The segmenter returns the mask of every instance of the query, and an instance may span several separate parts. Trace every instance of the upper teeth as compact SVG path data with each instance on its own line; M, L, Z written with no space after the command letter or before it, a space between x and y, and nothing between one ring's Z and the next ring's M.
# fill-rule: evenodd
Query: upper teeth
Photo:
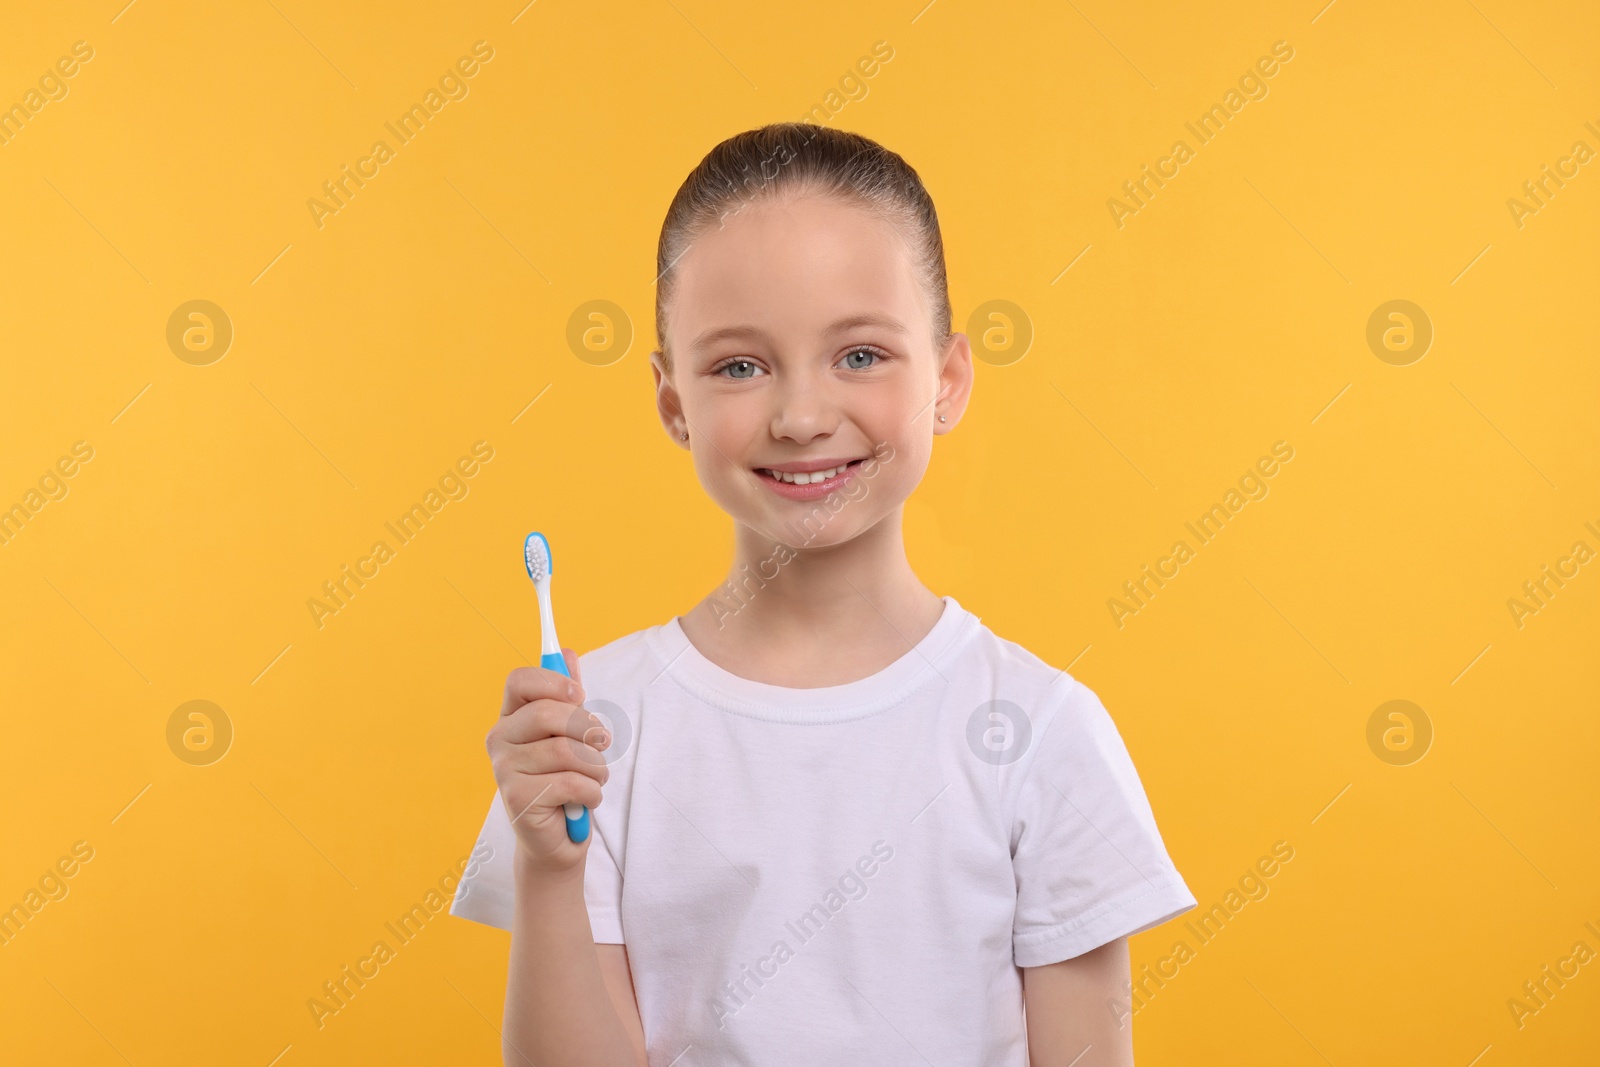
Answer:
M845 470L848 464L836 467L808 473L804 472L795 473L766 470L767 473L783 481L802 485L825 481L830 478Z

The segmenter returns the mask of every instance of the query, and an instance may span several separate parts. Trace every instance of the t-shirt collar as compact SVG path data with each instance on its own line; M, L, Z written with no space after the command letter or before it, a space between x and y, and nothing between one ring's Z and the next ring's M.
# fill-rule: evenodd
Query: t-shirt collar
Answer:
M979 620L948 595L941 598L946 605L934 626L914 647L875 674L845 684L815 688L789 688L743 678L711 662L689 641L678 616L648 631L649 644L661 661L659 684L670 680L706 703L732 713L778 722L805 723L839 722L874 714L902 702L918 689L930 683L945 684L957 650L973 635Z

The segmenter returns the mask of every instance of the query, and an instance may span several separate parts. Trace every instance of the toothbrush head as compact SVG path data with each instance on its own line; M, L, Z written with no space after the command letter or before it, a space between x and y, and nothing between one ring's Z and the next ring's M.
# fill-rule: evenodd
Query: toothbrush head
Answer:
M553 572L552 558L548 542L544 535L538 532L531 532L526 536L524 550L525 564L530 578L536 583L545 581Z

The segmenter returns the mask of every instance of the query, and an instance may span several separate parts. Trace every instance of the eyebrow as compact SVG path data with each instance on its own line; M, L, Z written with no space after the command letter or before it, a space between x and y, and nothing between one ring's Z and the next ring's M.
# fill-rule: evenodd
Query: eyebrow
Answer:
M901 334L909 334L907 327L897 319L890 316L871 313L864 313L841 318L824 329L824 335L831 335L867 326L878 327ZM765 331L753 325L739 325L718 328L704 332L692 342L691 348L701 351L722 340L762 339L767 336Z

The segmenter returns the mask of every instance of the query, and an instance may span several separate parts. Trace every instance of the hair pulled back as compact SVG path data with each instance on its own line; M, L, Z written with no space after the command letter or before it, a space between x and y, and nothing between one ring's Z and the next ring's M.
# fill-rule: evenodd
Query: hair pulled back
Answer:
M672 369L672 355L667 345L667 311L679 277L673 268L697 240L749 205L787 195L811 193L830 196L868 208L899 228L910 248L932 312L932 334L937 353L951 337L951 310L941 232L933 202L916 171L898 154L861 135L805 122L781 122L742 132L717 144L685 179L667 211L658 244L655 318L657 335L666 368Z

